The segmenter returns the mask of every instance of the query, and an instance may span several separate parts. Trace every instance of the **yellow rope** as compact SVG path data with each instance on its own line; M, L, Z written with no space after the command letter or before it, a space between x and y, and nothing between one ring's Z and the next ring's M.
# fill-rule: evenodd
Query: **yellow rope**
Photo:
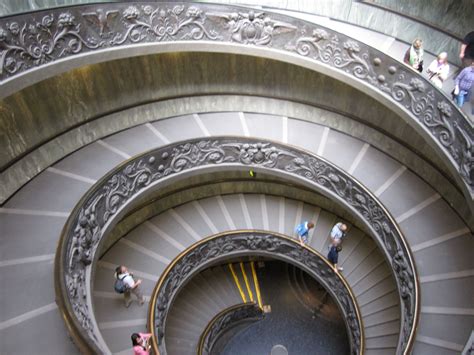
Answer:
M252 291L250 287L250 286L245 269L243 263L244 262L240 262L240 265L243 276L246 286L250 299L253 303L254 300Z
M229 264L229 268L231 272L240 294L242 299L245 304L247 301L246 297L241 287L240 283L236 274L233 268L232 264Z
M252 260L251 265L252 273L254 281L257 297L259 307L261 308L259 309L263 309L262 301L261 296L259 284L255 269L255 264Z

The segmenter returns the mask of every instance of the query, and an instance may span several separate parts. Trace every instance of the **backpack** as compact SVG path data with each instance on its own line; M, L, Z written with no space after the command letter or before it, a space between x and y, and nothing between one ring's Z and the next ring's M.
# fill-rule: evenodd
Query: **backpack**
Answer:
M300 236L302 236L306 234L310 230L305 226L307 226L307 222L303 222L296 227L295 232Z
M123 281L124 279L127 275L126 275L121 278L117 278L114 285L114 288L117 293L122 294L128 290L129 288L129 286Z

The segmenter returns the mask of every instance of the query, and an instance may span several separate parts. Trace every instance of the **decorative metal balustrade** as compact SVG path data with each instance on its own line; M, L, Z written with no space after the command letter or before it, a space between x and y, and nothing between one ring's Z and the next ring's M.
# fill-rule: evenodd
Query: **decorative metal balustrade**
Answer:
M311 248L300 244L297 240L274 233L262 231L235 231L212 236L196 243L178 256L165 270L153 291L148 322L153 334L153 347L156 354L167 355L165 339L165 333L167 316L176 296L182 287L198 273L206 268L229 258L245 256L263 256L281 260L294 265L304 270L319 282L332 295L344 318L351 348L351 354L363 354L364 345L363 324L355 298L348 285L325 258ZM219 323L231 320L224 315L223 319L216 324L216 331L223 327L226 323Z
M217 314L209 323L204 330L201 336L198 344L197 353L199 355L210 355L213 351L214 346L225 333L238 326L244 323L259 321L264 318L264 311L254 302L247 302L249 303L238 304L227 308Z
M249 46L261 49L271 49L273 55L282 61L289 58L279 58L277 52L291 55L323 66L345 76L350 84L362 83L367 90L371 90L397 106L412 119L414 126L428 138L445 157L449 166L463 189L467 200L472 201L474 193L473 167L474 163L474 126L446 96L420 75L389 56L365 44L330 29L284 15L232 6L204 4L138 2L134 3L107 3L48 10L0 19L0 85L11 82L47 65L49 73L54 73L51 64L82 56L77 65L87 64L87 54L143 45L179 42L225 43L237 46Z
M226 308L215 316L209 323L203 332L198 343L197 354L200 355L209 355L213 352L214 346L225 333L242 324L261 320L264 316L263 310L254 302L249 302L247 303L239 304Z
M97 258L96 252L102 239L106 238L106 231L120 220L124 211L138 199L144 201L143 196L153 189L159 188L160 184L188 173L198 174L217 169L245 170L251 168L256 171L262 171L309 186L337 201L366 226L380 247L392 269L401 299L401 324L398 352L408 352L413 342L419 311L419 289L414 262L405 240L393 219L374 195L352 177L339 168L319 157L299 149L274 142L248 138L230 137L214 137L206 139L196 139L164 146L130 159L105 176L88 191L72 212L63 231L57 253L55 279L57 298L63 315L69 327L77 337L75 342L93 352L101 352L104 345L100 341L100 333L95 322L91 305L90 284L91 263ZM265 241L253 244L254 248L266 247ZM162 299L158 304L165 304Z

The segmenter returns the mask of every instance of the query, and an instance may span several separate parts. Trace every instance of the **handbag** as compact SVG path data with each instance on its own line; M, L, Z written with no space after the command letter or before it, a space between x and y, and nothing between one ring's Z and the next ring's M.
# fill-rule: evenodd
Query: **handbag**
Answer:
M425 62L422 61L419 63L418 70L420 73L423 72L423 63Z
M451 92L450 94L453 101L454 99L455 101L456 96L455 91L455 87Z

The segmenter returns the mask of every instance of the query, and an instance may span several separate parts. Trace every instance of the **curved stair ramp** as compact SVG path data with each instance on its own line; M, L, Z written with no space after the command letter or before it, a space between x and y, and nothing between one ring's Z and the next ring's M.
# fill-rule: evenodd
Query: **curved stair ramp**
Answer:
M434 192L431 187L405 167L369 145L335 130L299 120L276 116L266 117L261 115L213 113L199 116L206 127L212 134L229 134L242 128L242 116L250 135L271 136L320 153L353 174L380 197L395 216L399 217L400 225L411 245L421 278L421 318L415 350L421 353L444 352L452 355L463 348L468 336L472 317L471 286L473 264L468 252L472 247L472 236L469 229L447 203ZM150 126L174 140L179 140L181 130L172 124L175 118L128 130L93 144L70 156L39 176L21 190L3 206L0 216L5 232L3 236L5 254L2 269L9 271L2 274L23 282L14 284L3 297L8 304L14 304L20 295L29 293L28 287L33 285L25 275L32 266L46 275L52 272L51 265L47 260L52 260L58 235L70 210L92 183L114 165L135 153L163 143L154 134ZM26 301L11 309L12 314L6 314L2 330L3 334L20 330L34 333L38 322L50 324L51 340L64 329L51 295L51 284L41 282L35 289L36 294L35 304ZM103 292L111 292L111 271L104 272L100 267L96 274L104 273ZM22 342L21 347L26 352L36 351L47 353L50 345L45 344L43 348ZM51 341L57 347L63 347L65 352L75 352L74 348L65 335L60 343ZM157 275L139 275L144 279L150 294ZM9 341L10 337L5 337L4 346L7 352L17 346ZM274 124L270 132L266 123L269 118L281 124ZM219 213L220 218L212 223L219 224L226 220L223 213ZM450 333L439 327L446 322L450 324ZM125 350L129 345L128 341L115 351ZM120 332L119 327L101 332ZM337 146L338 154L333 153L330 145ZM457 255L456 262L452 264L453 259L445 255ZM145 325L145 316L131 319L142 319L140 324ZM303 138L295 132L305 132L307 139ZM33 240L36 246L33 251L29 246ZM124 338L128 340L129 332L123 331ZM278 224L279 232L284 227L279 220ZM165 124L169 127L166 132L162 129ZM179 251L179 243L172 247ZM198 127L194 134L200 134ZM159 236L167 236L157 231ZM365 306L361 303L362 313Z
M351 354L360 354L363 348L363 334L362 323L356 302L348 286L327 261L317 253L301 245L295 240L278 234L261 231L236 231L214 235L194 244L183 253L167 268L154 290L149 315L149 322L151 330L154 335L153 346L155 352L165 354L169 353L167 338L167 322L174 307L174 302L179 293L199 270L216 263L226 258L259 257L273 257L302 267L321 282L335 300L344 318L349 340ZM230 266L231 274L238 286L243 280L244 285L237 287L244 301L246 291L251 298L253 291L247 276L246 266L241 261L240 265L242 273L240 282L232 266ZM216 313L212 306L201 303L204 308L203 313L207 313L209 321L213 318L211 313ZM187 344L195 349L199 336L196 340ZM196 292L192 299L202 301ZM259 293L255 282L255 290ZM193 315L189 315L185 318L189 319Z
M120 49L100 53L104 46L74 39L115 39L90 22L82 13L98 14L109 5L92 5L86 8L79 6L1 19L2 66L2 117L9 132L4 146L6 170L2 172L0 220L1 233L0 264L1 283L10 285L1 292L0 353L49 354L86 352L78 341L79 351L69 339L55 299L53 262L59 237L68 217L90 188L109 171L132 156L171 142L222 135L256 137L273 140L305 149L332 162L360 181L381 201L400 227L412 252L420 282L419 319L413 347L414 354L457 354L469 345L473 321L474 273L472 223L472 150L473 126L448 99L428 82L384 54L318 25L304 23L305 33L293 30L294 20L265 12L265 21L281 20L289 31L283 36L273 31L268 43L240 43L247 33L240 32L234 38L228 23L233 17L221 17L220 28L227 37L221 47L235 46L240 53L257 51L264 56L273 57L278 51L349 81L363 92L368 89L386 104L388 119L383 115L366 121L363 116L371 113L371 105L351 105L350 96L358 93L350 91L338 107L326 107L329 97L312 100L321 91L305 93L305 104L297 104L299 92L295 86L268 85L273 91L258 86L250 95L243 97L211 85L212 89L229 95L217 95L213 92L185 91L182 87L202 89L194 81L187 82L181 72L170 80L185 84L171 88L171 96L160 96L168 87L158 86L159 95L149 97L162 103L139 106L144 93L159 76L149 64L165 60L158 56L151 61L145 56L133 61L115 61L106 69L115 68L123 82L110 80L110 71L101 74L96 65L85 66L41 82L45 78L69 69L113 57L114 53L137 55L128 42ZM358 273L373 258L362 254L343 260L350 246L346 244L341 255L345 273L353 266L352 281L359 298L375 294L360 305L365 318L372 314L367 331L367 351L390 353L395 317L390 308L398 301L398 293L390 293L383 267L376 266L370 277L372 288L364 288L369 280ZM132 306L126 316L111 314L109 304L119 304L120 300L112 291L112 270L121 259L105 261L105 257L85 277L95 282L88 306L94 309L100 331L111 351L129 353L130 329L144 329L146 322L145 308ZM148 296L170 259L149 248L127 242L128 236L116 244L128 247L124 254L136 256L135 273L144 280L143 288ZM121 4L116 24L127 30L136 17L146 15L143 6L137 11L129 4ZM232 230L233 216L231 211L219 212L225 202L224 195L218 200L219 220L211 220L216 230L224 223ZM51 56L35 57L38 29L53 46ZM327 64L317 58L318 48L346 55L343 69L332 66L341 62L331 55ZM163 234L157 225L153 233L169 243L166 247L179 253L185 243L174 240L175 234ZM251 76L265 79L267 62L260 57L249 65ZM84 297L76 285L82 281L82 275L55 286ZM75 312L82 314L80 328L87 329L96 321L81 305L76 306ZM179 12L180 19L191 17L194 26L208 14L188 9ZM148 267L138 263L144 254L152 258L155 267L151 273L138 272ZM289 33L298 35L288 48L279 48ZM173 50L184 50L182 43L172 41L164 44ZM115 334L121 334L120 350L109 343ZM206 49L197 37L188 49ZM387 323L375 315L380 311L387 311ZM251 10L241 9L247 16L237 21L249 21ZM139 65L139 72L125 66L132 62ZM31 34L26 37L29 43L17 42L26 32ZM332 45L333 36L325 38L328 33L335 35L340 44ZM237 88L246 94L251 85ZM30 340L18 342L17 333ZM106 81L110 90L99 90ZM139 83L139 88L132 90L130 83ZM74 324L67 320L66 327L73 330ZM270 223L263 219L260 223L266 228ZM412 128L423 131L420 135L414 134ZM65 36L61 40L53 41L54 36ZM191 244L198 236L191 233ZM84 335L71 332L76 339ZM235 13L235 7L223 12ZM150 49L149 44L135 46ZM265 216L263 208L256 215ZM343 70L352 67L348 76ZM403 116L409 124L400 121Z
M199 348L199 341L201 336L213 319L223 311L243 302L237 289L234 287L231 274L225 268L225 266L218 266L211 269L206 270L194 277L179 294L171 309L165 332L166 336L167 352L170 354L176 354L197 353Z
M110 289L110 283L102 281L109 279L116 264L124 263L132 268L139 275L151 274L157 271L155 257L173 259L180 251L171 247L171 243L180 243L184 248L190 245L194 240L214 233L235 229L265 229L294 236L294 227L302 220L315 220L316 226L310 235L309 244L323 255L327 255L330 228L340 219L335 215L318 207L286 198L257 194L233 194L211 197L182 205L165 212L140 225L110 249L101 259L94 288L106 286ZM394 354L398 339L399 325L399 302L395 284L388 265L372 239L357 228L351 227L340 256L340 262L344 269L342 273L355 293L360 306L366 333L366 350L383 348L390 348ZM121 340L113 331L104 333L101 328L103 334L112 351L122 350L118 344ZM117 309L111 309L107 312L124 320L124 325L130 311L124 309L120 303ZM245 284L238 265L233 269L241 281L241 288L245 290ZM103 309L107 307L100 298L95 296L96 309ZM99 328L103 323L103 317L98 313ZM138 328L127 328L129 333ZM123 323L119 321L115 324L119 327ZM175 254L164 254L168 251ZM159 279L157 273L154 279ZM237 290L234 285L234 295Z

